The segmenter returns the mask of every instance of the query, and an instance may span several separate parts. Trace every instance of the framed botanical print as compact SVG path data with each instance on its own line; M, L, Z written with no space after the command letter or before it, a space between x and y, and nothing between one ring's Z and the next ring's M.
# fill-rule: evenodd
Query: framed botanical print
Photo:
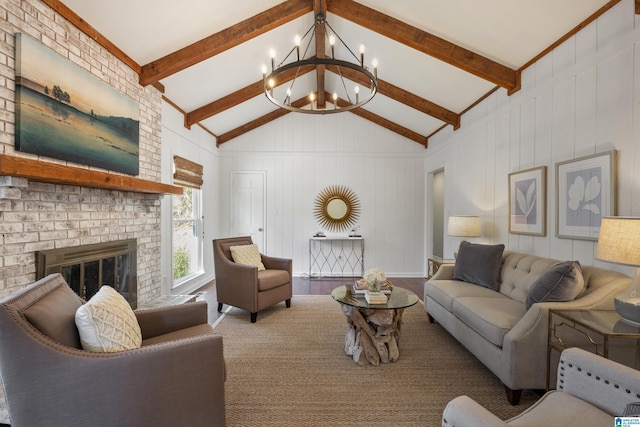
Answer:
M562 162L556 163L556 237L589 240L597 240L599 234L601 219L605 216L612 216L616 214L616 190L615 186L616 168L616 150L609 151Z
M546 236L546 165L529 169L511 173L509 175L509 233L542 236Z

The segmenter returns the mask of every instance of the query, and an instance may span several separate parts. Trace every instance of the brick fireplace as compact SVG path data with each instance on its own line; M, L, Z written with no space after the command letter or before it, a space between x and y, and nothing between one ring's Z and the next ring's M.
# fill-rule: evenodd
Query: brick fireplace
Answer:
M43 251L132 239L137 241L137 304L141 305L160 296L162 292L161 255L161 201L164 195L118 189L95 188L90 185L49 182L4 172L0 178L0 297L5 296L37 280L37 254ZM16 152L15 147L15 101L14 88L15 74L13 57L14 47L14 34L20 32L27 34L135 100L140 105L139 173L135 178L156 183L161 183L162 94L156 87L139 85L138 69L125 63L40 0L29 0L11 4L11 10L4 18L0 48L4 54L4 66L0 70L0 155L20 157L23 161L40 160L45 166L42 170L54 167L79 168L92 173L96 168ZM73 170L79 181L84 177Z

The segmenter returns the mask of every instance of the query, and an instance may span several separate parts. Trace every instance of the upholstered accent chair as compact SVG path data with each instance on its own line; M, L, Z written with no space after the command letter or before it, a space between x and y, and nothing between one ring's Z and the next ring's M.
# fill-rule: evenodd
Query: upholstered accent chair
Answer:
M444 410L442 421L442 427L454 427L511 426L526 427L576 425L591 427L614 425L614 418L623 415L638 416L631 404L640 401L640 372L636 370L578 348L569 348L562 352L558 368L557 389L548 392L522 413L506 421L501 420L468 396L459 396L448 403ZM628 404L632 411L628 412Z
M254 244L250 236L227 238L213 240L214 257L216 280L216 289L219 313L225 304L249 311L252 324L257 321L257 312L285 300L286 307L290 308L292 295L292 260L267 256L259 253L258 263L262 263L264 269L251 265L244 264L234 261L232 254L232 247L247 247Z
M142 334L142 344L138 349L110 352L84 351L75 321L76 311L84 302L68 285L59 273L48 276L0 300L0 367L10 419L12 426L136 426L148 425L225 426L225 371L222 336L215 333L208 323L206 302L196 302L161 308L134 311Z

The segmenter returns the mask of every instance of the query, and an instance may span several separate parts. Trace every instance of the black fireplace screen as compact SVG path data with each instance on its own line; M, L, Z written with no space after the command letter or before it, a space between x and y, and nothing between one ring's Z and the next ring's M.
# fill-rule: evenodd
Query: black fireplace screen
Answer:
M90 299L99 289L103 285L109 285L123 295L134 309L137 308L136 239L87 245L43 251L37 252L37 273L38 279L52 273L61 273L65 280L76 293L86 300Z

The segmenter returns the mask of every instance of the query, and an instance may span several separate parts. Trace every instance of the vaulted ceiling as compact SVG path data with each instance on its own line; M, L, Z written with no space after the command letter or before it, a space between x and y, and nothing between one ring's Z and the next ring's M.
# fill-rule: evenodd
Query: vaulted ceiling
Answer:
M621 0L357 0L193 0L182 2L171 0L43 0L139 72L141 85L153 85L163 91L164 98L184 114L186 127L198 125L216 137L218 146L286 114L300 114L277 108L263 95L261 66L269 61L270 48L283 58L293 46L294 35L303 35L314 22L315 12L326 12L327 21L352 49L364 43L367 57L378 60L378 95L363 107L343 114L355 114L406 137L426 147L430 136L446 126L459 127L462 114L489 93L502 87L510 94L519 91L521 71ZM330 92L339 79L325 78L325 91ZM344 75L356 84L355 76Z

